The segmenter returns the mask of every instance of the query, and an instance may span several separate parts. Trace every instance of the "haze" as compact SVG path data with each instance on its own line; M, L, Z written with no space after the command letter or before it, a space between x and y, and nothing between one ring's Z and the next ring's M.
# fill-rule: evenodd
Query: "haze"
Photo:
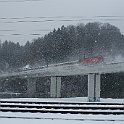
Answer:
M95 22L95 21L100 22L108 22L120 28L120 29L123 35L124 33L124 0L0 0L0 39L1 41L10 40L14 42L19 42L20 44L24 44L28 41L26 40L32 41L32 39L43 36L54 29L55 28L61 27L63 25L67 26L68 25L72 25L70 24L76 25L80 23Z

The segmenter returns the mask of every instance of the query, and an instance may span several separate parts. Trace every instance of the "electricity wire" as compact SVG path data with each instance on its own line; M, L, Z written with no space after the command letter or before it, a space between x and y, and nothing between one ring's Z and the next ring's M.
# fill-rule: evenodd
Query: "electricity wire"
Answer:
M124 16L113 16L109 15L111 16L94 16L90 17L82 16L40 16L36 17L32 16L16 17L0 17L0 24L4 25L4 23L15 24L17 25L21 23L23 24L27 24L31 23L35 24L36 23L45 23L54 22L52 23L59 22L79 22L83 23L83 21L92 21L94 22L102 20L103 21L112 21L110 22L117 21L124 21ZM27 35L34 35L39 36L43 34L40 32L49 32L52 30L48 29L35 29L35 33L32 29L33 33L29 34L18 33L17 31L12 29L12 28L8 29L0 29L0 36L5 36L10 35L14 36ZM7 33L9 34L2 33L1 35L1 32L17 32L15 33ZM14 25L10 25L11 27ZM37 32L39 31L40 33Z
M45 0L0 0L1 3L11 3L24 2L40 2Z

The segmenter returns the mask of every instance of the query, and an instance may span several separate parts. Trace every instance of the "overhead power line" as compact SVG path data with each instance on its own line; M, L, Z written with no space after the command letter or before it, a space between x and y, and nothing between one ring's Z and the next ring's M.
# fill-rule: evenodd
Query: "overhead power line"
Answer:
M13 23L11 24L16 23L38 23L51 22L72 22L77 21L75 22L88 21L112 21L110 22L117 21L124 21L124 19L60 19L62 20L54 19L50 19L46 20L28 20L30 21L26 20L12 21L3 21L0 23L11 23L9 24Z
M30 35L31 36L32 35L32 36L41 36L44 35L44 33L46 34L45 32L47 32L47 33L50 32L51 30L43 31L41 34L41 31L38 32L38 33L37 32L34 32L34 33L28 33L27 35L26 33L18 33L17 31L16 33L0 34L0 36L22 36L25 35L25 36L29 36ZM102 29L102 31L105 31L106 32L106 31L109 31L110 32L111 31L111 32L117 32L117 31L115 31L114 29ZM87 31L83 33L89 35L89 34L94 34L94 31L98 31L98 30L90 30L90 31L93 31L93 32L88 33ZM124 33L124 32L121 32L121 33ZM44 33L43 32L44 32Z
M23 17L8 17L10 18L6 17L0 17L1 24L2 23L7 23L11 24L16 23L37 23L52 22L72 22L77 21L75 22L88 21L112 21L110 22L115 21L124 21L124 16L95 16L91 17L77 16L54 16L48 17L42 16L36 17L27 16Z
M0 17L0 24L4 23L15 24L17 25L17 23L42 23L47 22L45 23L54 22L75 22L73 21L78 22L82 22L83 24L83 21L108 21L106 22L112 21L110 22L115 21L124 21L124 16L94 16L90 17L78 16L48 16L50 17L44 16L40 16L36 17L32 16L25 16L23 17ZM33 35L39 36L45 34L40 32L47 32L45 33L52 31L52 28L51 30L49 29L41 29L43 28L39 29L31 30L29 31L34 33L27 34L23 33L19 33L17 30L13 30L11 26L9 29L0 29L0 36L9 36L7 35L15 36L30 35L35 36ZM5 32L10 32L12 33L5 34Z
M85 19L101 19L99 18L104 19L108 18L111 19L117 19L122 18L120 19L124 18L124 16L93 16L89 17L85 16L37 16L39 17L31 16L25 16L23 17L0 17L1 20L12 19L12 20L25 19L50 19L48 18L57 19L61 19L59 18L64 19L74 19L75 18L80 19L78 18Z
M0 29L0 32L14 32L18 30L5 29ZM40 31L44 32L48 31L52 31L49 29L36 29L32 30L29 31L33 31L38 31L36 32Z
M6 29L2 29L4 30L0 30L0 32L9 32L14 31L16 30Z
M23 33L11 33L13 34L9 33L11 34L0 34L0 36L11 36L9 35L14 36L19 36L26 35L30 35L35 36L33 35L37 36L41 36L45 34L43 33L33 33L29 34Z
M43 0L0 0L1 3L8 3L21 2L32 2L45 1Z

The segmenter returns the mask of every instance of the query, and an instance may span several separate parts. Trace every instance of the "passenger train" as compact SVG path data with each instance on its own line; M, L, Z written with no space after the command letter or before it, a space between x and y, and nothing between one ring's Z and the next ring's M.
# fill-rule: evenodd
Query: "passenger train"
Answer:
M103 56L93 56L95 57L91 57L83 58L78 60L67 62L59 63L55 64L51 64L47 66L48 65L44 66L36 67L26 66L22 68L24 69L20 69L23 71L30 70L40 69L49 67L53 67L66 65L77 64L89 65L103 63L103 59L104 61ZM26 67L28 68L25 68Z
M103 61L103 56L93 56L95 57L90 57L81 59L80 58L79 63L84 64L93 64L102 63Z

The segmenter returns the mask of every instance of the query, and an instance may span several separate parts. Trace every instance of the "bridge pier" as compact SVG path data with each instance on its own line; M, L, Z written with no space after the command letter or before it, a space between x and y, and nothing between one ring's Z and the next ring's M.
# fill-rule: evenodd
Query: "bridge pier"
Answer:
M36 88L36 78L28 78L27 81L27 96L30 97L34 97L35 96Z
M91 102L96 102L100 101L100 74L89 74L88 77L88 101Z
M0 80L0 93L2 89L2 80Z
M51 81L50 92L50 97L56 98L60 98L61 96L61 77L51 77Z

